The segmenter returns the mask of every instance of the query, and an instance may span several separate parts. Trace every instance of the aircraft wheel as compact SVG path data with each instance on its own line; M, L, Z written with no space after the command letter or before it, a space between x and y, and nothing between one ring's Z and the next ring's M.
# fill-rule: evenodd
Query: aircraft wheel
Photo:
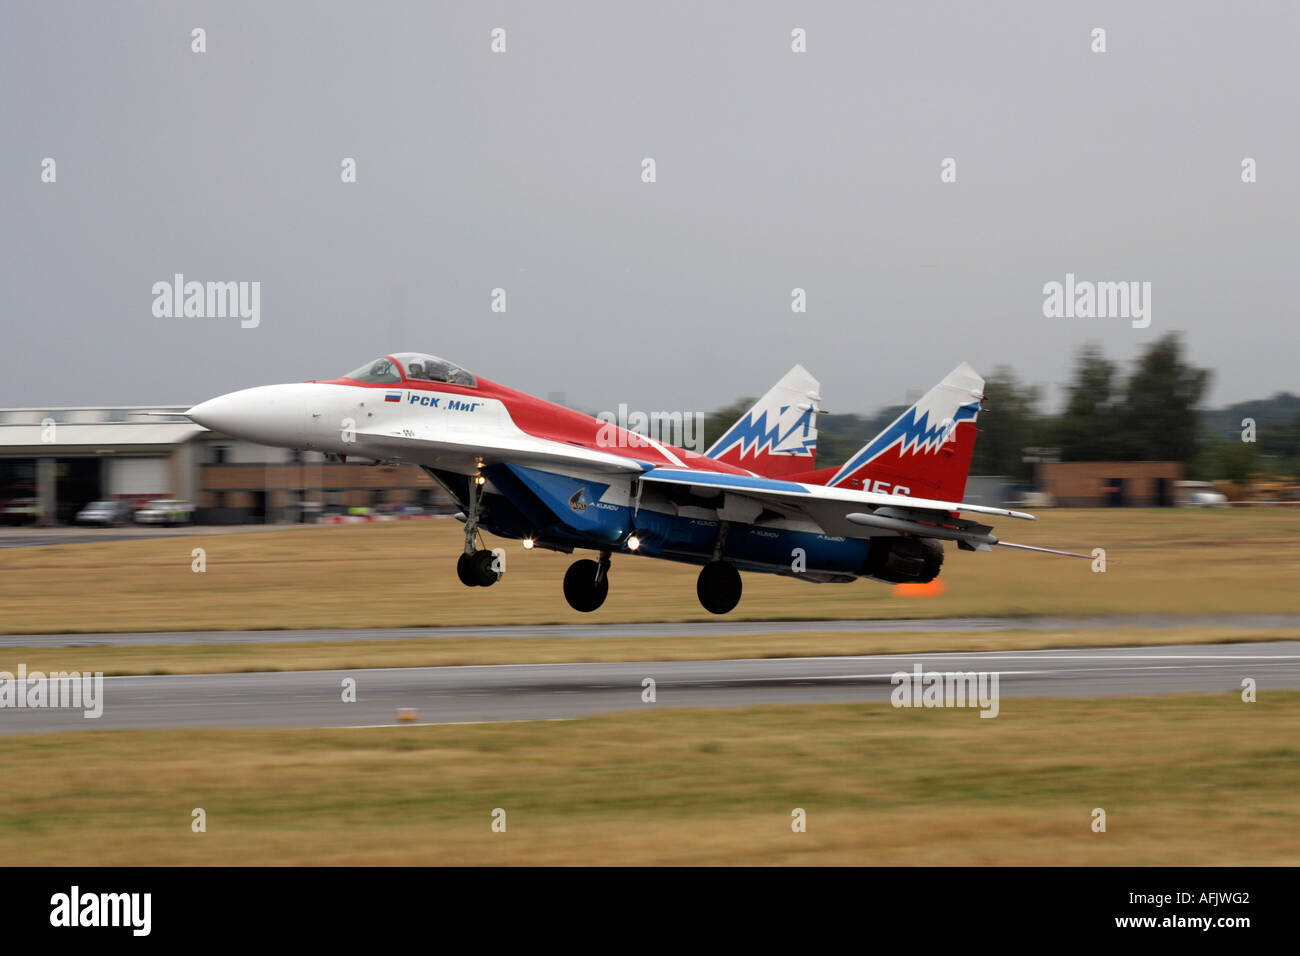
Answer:
M468 566L475 584L479 586L486 587L493 585L500 579L501 574L494 566L497 560L497 556L493 551L482 549L469 556Z
M711 562L702 568L697 581L697 595L703 607L710 612L719 615L728 613L736 607L741 597L742 585L739 572L727 562L719 560Z
M923 568L920 583L928 583L938 577L944 561L944 549L942 543L933 539L922 539L925 554L923 562Z
M457 575L462 584L468 587L473 587L478 586L478 582L475 580L473 570L471 566L473 555L464 553L458 557L457 564Z
M584 559L573 563L566 572L563 584L563 590L566 600L574 610L585 613L595 611L605 602L609 588L609 577L607 572L597 584L596 579L600 565L594 560Z

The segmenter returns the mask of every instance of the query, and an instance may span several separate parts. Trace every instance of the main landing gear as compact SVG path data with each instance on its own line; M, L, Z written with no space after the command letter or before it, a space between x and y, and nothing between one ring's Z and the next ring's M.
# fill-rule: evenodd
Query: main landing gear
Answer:
M743 591L740 574L733 565L722 559L728 527L724 521L720 526L712 560L701 569L697 582L697 595L703 607L711 613L719 615L729 613L738 605ZM609 591L608 571L610 564L610 552L602 551L599 562L586 559L575 561L566 572L563 585L564 595L571 607L580 612L588 613L597 609L604 603Z
M457 562L457 575L462 583L470 587L488 587L498 582L502 575L502 562L497 552L476 547L481 513L483 479L477 476L470 481L465 524L464 549ZM707 611L719 615L727 614L738 605L742 592L741 576L734 566L722 558L728 525L724 522L720 527L712 560L701 569L697 582L697 594L700 602ZM584 559L576 561L568 568L563 581L563 593L568 604L580 613L591 613L603 605L609 592L610 551L601 551L599 560ZM526 539L525 547L533 546L532 539Z
M736 607L741 597L742 585L739 573L732 565L723 559L726 539L730 526L728 522L724 521L719 523L719 532L714 547L713 560L701 569L697 582L697 595L703 607L711 613L719 615L726 614Z
M563 584L563 592L566 599L574 610L585 613L595 611L603 604L608 594L609 588L608 572L610 564L610 552L602 552L599 562L588 559L584 559L574 562L566 572Z
M599 562L588 559L578 560L569 567L564 577L563 590L566 600L574 610L585 613L592 612L602 606L609 592L609 576L610 554L604 551ZM741 597L742 586L739 572L726 561L714 560L701 570L697 583L697 595L704 608L714 614L726 614L736 607Z
M457 560L457 574L461 582L470 587L479 586L486 587L496 583L501 577L500 564L495 552L484 549L476 549L475 543L481 510L481 478L471 478L469 485L469 506L466 514L464 551Z
M711 613L720 615L728 613L736 607L741 597L742 587L740 574L731 564L722 560L714 560L701 569L697 582L697 595L703 607Z

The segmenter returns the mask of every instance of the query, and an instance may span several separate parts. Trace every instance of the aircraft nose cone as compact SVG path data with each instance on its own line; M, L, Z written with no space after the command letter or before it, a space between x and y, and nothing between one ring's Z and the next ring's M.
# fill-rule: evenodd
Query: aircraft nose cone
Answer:
M195 423L222 434L264 444L298 448L307 437L305 431L309 420L308 397L300 394L301 387L292 385L274 385L247 389L219 396L192 407L185 414Z
M185 414L193 422L214 431L225 431L231 419L231 406L235 404L230 401L231 395L224 395L201 403L189 409Z
M234 392L216 397L193 407L185 414L194 422L215 431L237 437L251 437L250 432L261 431L266 424L272 403L266 400L271 396L262 394L266 389L256 388Z

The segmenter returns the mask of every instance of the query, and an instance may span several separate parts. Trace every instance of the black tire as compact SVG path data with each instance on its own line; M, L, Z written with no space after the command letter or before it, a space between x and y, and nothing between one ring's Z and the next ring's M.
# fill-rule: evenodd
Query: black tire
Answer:
M573 563L566 572L563 584L563 590L566 600L574 610L585 613L595 611L603 604L608 594L609 586L608 573L604 574L597 584L596 579L600 567L598 562L588 559L583 559Z
M937 539L915 538L876 538L871 540L868 557L860 574L890 583L927 583L935 579L940 573L944 558L944 548Z
M711 562L703 567L697 580L697 595L703 607L711 613L720 615L728 613L736 607L742 595L742 584L739 572L729 563L720 560Z
M478 582L474 578L471 563L473 555L462 552L457 561L457 575L461 583L469 587L474 587L478 586Z
M489 550L477 550L470 558L469 565L473 578L478 586L487 587L497 583L502 575L494 567L497 560L495 553Z
M925 552L922 575L919 583L929 583L939 576L943 564L945 553L941 542L934 539L922 539Z

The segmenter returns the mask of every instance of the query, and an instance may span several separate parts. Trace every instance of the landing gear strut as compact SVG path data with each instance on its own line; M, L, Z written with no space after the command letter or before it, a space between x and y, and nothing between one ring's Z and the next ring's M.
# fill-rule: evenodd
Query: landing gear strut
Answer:
M697 595L703 607L713 614L726 614L735 608L739 602L742 591L742 585L739 573L731 564L722 560L714 560L702 568L697 581Z
M719 523L718 535L714 545L713 560L702 568L697 581L697 595L703 607L711 613L720 615L728 613L736 607L741 597L742 585L739 573L732 565L723 559L726 541L730 526L729 522L723 521Z
M482 494L478 476L472 476L469 483L468 508L466 515L464 549L457 562L457 575L461 582L470 587L479 586L486 587L496 583L501 576L495 554L490 550L476 549L476 539L481 509Z
M608 571L610 564L610 552L602 552L599 563L588 558L574 562L567 571L564 578L563 587L564 596L573 609L583 613L595 611L603 604L608 594L609 586Z

